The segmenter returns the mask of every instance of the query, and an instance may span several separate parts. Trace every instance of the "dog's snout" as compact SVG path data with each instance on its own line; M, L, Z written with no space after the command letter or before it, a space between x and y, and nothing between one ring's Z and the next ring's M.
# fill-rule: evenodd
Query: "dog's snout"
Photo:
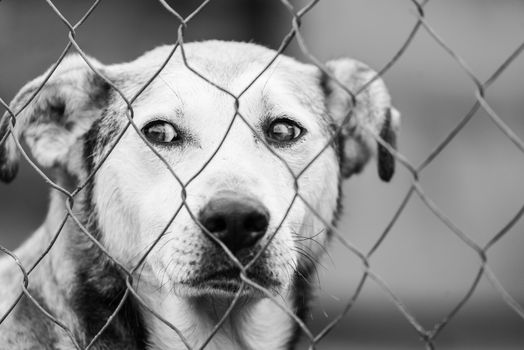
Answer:
M199 214L199 219L202 225L212 234L219 239L234 253L242 249L254 246L263 236L267 230L269 222L269 213L262 203L255 199L247 196L232 192L221 192L211 199Z

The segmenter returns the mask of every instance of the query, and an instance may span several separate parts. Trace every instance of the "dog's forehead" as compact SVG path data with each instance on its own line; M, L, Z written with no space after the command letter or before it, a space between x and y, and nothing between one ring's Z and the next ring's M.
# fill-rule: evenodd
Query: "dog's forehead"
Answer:
M128 95L133 96L148 82L150 86L137 98L137 104L142 100L146 100L153 94L173 93L181 95L185 92L190 95L194 95L196 89L200 94L209 93L218 94L223 88L222 94L233 102L235 98L226 95L238 95L248 87L247 95L255 93L261 98L267 98L273 95L287 92L307 103L322 100L320 85L321 75L319 69L311 65L304 64L284 55L279 55L273 50L255 44L217 41L185 44L183 50L179 47L171 57L173 46L163 46L148 52L132 62L115 67L119 87ZM153 81L149 81L162 66L169 56L169 61Z

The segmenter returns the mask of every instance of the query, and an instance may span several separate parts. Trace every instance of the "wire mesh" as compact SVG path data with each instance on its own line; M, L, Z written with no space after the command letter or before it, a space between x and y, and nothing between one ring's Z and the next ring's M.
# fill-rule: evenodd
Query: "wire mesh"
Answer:
M342 82L337 82L353 101L353 106L326 145L299 173L295 173L284 160L258 135L259 140L278 161L283 163L293 180L295 194L291 200L283 217L262 248L247 265L242 264L223 242L207 231L188 206L186 188L208 165L219 151L227 138L234 123L241 122L254 132L253 127L240 111L240 99L295 39L302 53L332 80L337 80L323 64L308 49L307 41L301 33L302 18L309 12L314 10L319 1L314 0L302 8L297 8L287 0L280 0L283 6L291 15L291 29L283 38L274 56L257 75L238 95L218 85L193 67L185 53L184 38L192 20L204 10L212 0L205 0L185 18L164 0L158 1L178 24L178 38L161 66L133 96L128 96L93 63L76 39L77 32L99 6L101 0L96 0L77 23L71 23L54 4L52 0L45 0L49 7L61 21L68 33L69 41L60 55L39 86L21 108L13 111L4 100L0 100L9 122L8 132L0 139L0 147L11 136L23 157L54 191L60 192L65 198L66 212L52 239L37 261L30 266L23 266L16 254L0 245L0 251L15 262L23 276L22 291L13 301L5 314L1 315L0 324L11 314L25 295L46 318L65 331L75 349L92 349L128 299L133 298L155 317L176 333L187 349L204 349L223 325L239 301L243 291L248 287L258 290L292 318L300 329L309 349L316 349L352 308L367 283L375 283L412 327L427 349L437 349L436 341L443 330L468 302L477 288L482 277L487 278L502 300L519 316L524 319L524 309L503 286L489 265L487 254L524 215L524 204L500 231L495 233L486 245L481 245L452 221L427 194L419 181L424 171L465 127L482 108L493 123L514 145L519 151L524 153L524 142L499 116L485 99L488 89L524 50L524 42L515 49L487 80L483 81L475 76L465 60L439 36L426 18L425 8L429 1L410 0L416 15L416 21L405 41L374 78L362 85L355 91L348 90ZM373 81L382 76L404 55L417 35L424 29L467 75L472 82L476 101L468 112L420 164L414 165L402 154L394 149L371 130L363 130L389 151L412 176L411 185L388 224L369 251L362 251L335 227L321 216L299 191L299 179L334 140L351 118L351 111L358 103L356 97L368 88ZM70 51L76 51L95 74L109 84L126 106L127 125L115 139L96 167L85 180L72 191L67 190L49 178L27 154L15 134L14 129L18 117L39 94ZM78 195L90 182L129 128L133 129L141 139L144 145L156 155L182 188L180 204L162 230L133 268L127 268L113 257L104 246L75 214L74 207ZM148 256L164 237L169 227L183 208L189 212L192 219L210 239L216 242L240 271L242 283L232 302L208 336L197 344L191 344L181 331L151 308L134 287L134 278ZM354 293L348 297L343 310L317 333L313 333L305 322L271 292L248 277L248 270L261 256L278 233L295 201L302 201L309 211L333 233L333 238L361 261L362 274ZM392 288L373 270L370 259L379 249L414 195L418 196L431 212L457 236L479 259L478 270L468 290L444 318L429 328L423 326ZM217 147L199 170L184 183L169 163L146 138L135 123L133 105L137 99L159 75L177 51L181 53L184 64L193 74L230 97L234 112L226 131ZM86 237L96 245L120 270L126 277L126 288L115 309L92 339L78 339L66 321L48 311L31 294L28 288L33 271L53 247L68 220L72 220Z

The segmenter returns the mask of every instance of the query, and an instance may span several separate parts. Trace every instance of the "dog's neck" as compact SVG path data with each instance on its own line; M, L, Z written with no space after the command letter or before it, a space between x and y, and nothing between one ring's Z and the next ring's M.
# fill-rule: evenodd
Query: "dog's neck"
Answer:
M168 326L156 316L150 313L146 317L146 324L150 335L149 340L151 350L186 349L186 343L191 348L199 349L209 340L205 348L210 350L229 349L233 350L250 349L289 349L295 330L295 322L269 298L257 299L239 299L219 329L213 334L215 328L231 304L232 300L212 297L182 298L161 290L146 290L142 287L139 293L146 296L147 303L156 313L167 321L179 331L185 337L184 342L176 331ZM277 301L292 308L293 301L290 296L284 299L279 297Z

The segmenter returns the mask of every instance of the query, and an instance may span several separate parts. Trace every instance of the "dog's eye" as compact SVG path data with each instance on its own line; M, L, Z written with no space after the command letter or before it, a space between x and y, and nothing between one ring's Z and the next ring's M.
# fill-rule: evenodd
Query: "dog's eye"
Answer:
M147 125L143 127L142 131L144 135L150 142L157 143L171 143L179 140L179 134L173 125L167 122L159 120L157 120L147 124Z
M272 122L266 132L267 137L270 141L284 143L293 141L301 137L304 133L304 129L300 127L297 123L288 119L279 119Z

